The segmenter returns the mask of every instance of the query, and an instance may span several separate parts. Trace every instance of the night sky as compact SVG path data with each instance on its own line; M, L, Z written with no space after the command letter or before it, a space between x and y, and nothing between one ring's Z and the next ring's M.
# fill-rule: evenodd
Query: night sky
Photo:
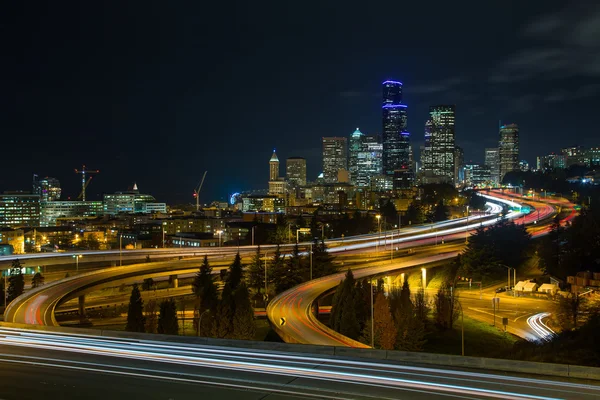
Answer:
M520 124L521 157L534 165L536 156L570 145L600 145L597 122L600 105L600 8L591 2L537 1L487 1L263 2L256 1L136 2L13 2L2 6L1 104L0 121L3 157L0 190L29 189L32 173L57 177L68 195L77 196L80 178L72 171L83 164L101 171L88 188L88 199L101 199L101 194L124 190L135 181L141 190L167 202L193 202L191 195L204 171L208 170L201 201L224 198L232 192L266 187L271 149L276 148L283 167L285 158L295 156L307 157L309 180L320 172L321 136L349 136L357 126L364 133L381 133L381 82L389 78L404 82L404 101L408 106L408 126L415 150L423 141L423 128L429 104L457 104L457 143L465 149L466 160L483 161L483 148L497 145L498 120Z

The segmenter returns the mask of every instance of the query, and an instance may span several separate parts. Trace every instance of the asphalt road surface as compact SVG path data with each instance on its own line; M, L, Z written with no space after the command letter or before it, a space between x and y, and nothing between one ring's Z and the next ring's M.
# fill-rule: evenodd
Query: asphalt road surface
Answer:
M586 382L566 379L486 373L431 366L411 366L377 360L353 359L325 356L206 346L188 344L120 339L8 329L2 328L0 332L2 343L0 347L0 384L3 399L174 399L315 399L446 399L453 398L486 399L595 399L600 396L600 387Z

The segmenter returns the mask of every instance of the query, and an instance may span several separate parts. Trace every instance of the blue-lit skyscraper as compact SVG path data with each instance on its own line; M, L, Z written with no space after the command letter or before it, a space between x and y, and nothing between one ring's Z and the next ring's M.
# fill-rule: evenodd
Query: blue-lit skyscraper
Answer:
M382 132L383 152L382 160L383 164L383 174L390 176L398 175L398 171L402 171L403 175L412 173L410 163L410 151L409 134L407 131L407 106L402 103L402 83L388 80L383 83L382 116L383 128Z

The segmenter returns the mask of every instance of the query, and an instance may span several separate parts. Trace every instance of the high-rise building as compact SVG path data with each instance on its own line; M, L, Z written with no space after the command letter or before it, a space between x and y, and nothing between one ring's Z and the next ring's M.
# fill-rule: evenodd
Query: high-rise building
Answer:
M270 170L269 181L274 181L278 179L279 177L279 161L274 148L272 156L269 162Z
M500 174L499 173L500 184L506 173L513 171L519 170L519 130L517 124L500 125L499 135L500 133L499 146L499 154Z
M489 166L491 174L491 180L492 184L496 185L500 184L500 169L499 156L499 152L498 148L485 148L485 165Z
M541 171L547 170L560 169L565 169L567 164L567 156L563 154L559 155L553 153L545 156L537 156L537 169Z
M349 143L348 162L348 169L351 183L356 184L357 180L358 170L358 160L359 154L363 148L363 134L357 126L355 131L350 135Z
M464 181L464 152L461 146L455 146L454 157L454 172L455 186L460 186Z
M382 174L382 151L383 147L379 135L363 135L361 138L361 146L357 156L357 169L355 182L353 182L356 187L360 189L369 188L372 177Z
M279 160L274 149L271 157L269 163L269 183L268 181L269 189L269 194L284 197L286 193L286 183L284 179L279 176Z
M291 157L286 159L286 176L287 180L291 186L295 187L306 186L306 159L301 157Z
M483 187L489 185L491 182L491 172L489 166L485 165L475 164L465 164L465 182L466 186L471 187Z
M410 169L410 145L409 134L407 131L407 105L402 104L402 83L388 80L383 83L382 116L383 131L382 135L383 153L382 157L383 169L384 174L390 176L394 176L394 171Z
M422 158L423 183L455 183L455 105L439 105L437 106L431 106L429 111L430 117L425 126L425 153Z
M326 183L335 183L338 179L338 173L341 169L347 171L348 167L347 144L347 139L344 137L322 137L323 151L323 175Z
M20 191L12 192L8 191L0 195L0 227L34 227L39 226L40 218L40 195Z
M592 167L600 166L600 147L593 147L589 149L588 149L586 153L586 158L589 166Z
M579 165L583 166L585 165L589 165L589 160L587 157L587 153L582 146L575 146L561 149L561 154L566 156L566 166L569 167L573 165Z
M61 188L59 180L55 178L50 177L46 177L40 180L39 180L37 175L34 174L33 185L33 194L36 194L40 196L40 201L42 202L55 201L60 200L61 192Z

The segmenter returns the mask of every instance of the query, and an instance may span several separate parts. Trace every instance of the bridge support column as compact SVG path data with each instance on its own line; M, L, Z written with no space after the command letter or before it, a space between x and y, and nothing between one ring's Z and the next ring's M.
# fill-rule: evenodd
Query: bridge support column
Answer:
M85 317L85 295L82 295L78 297L79 315L81 318Z
M111 260L111 265L112 267L116 267L117 265L117 261L113 260L112 262Z
M172 275L170 276L171 286L173 288L178 288L178 279L177 275Z

